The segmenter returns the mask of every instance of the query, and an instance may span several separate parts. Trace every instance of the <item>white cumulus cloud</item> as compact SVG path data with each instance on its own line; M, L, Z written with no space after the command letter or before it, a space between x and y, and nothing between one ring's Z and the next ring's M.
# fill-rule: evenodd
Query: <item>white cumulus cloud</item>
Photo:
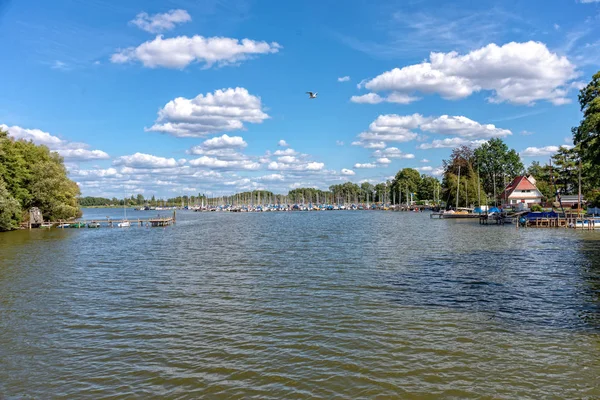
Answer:
M178 9L174 9L164 13L158 13L150 16L148 13L144 12L139 13L130 23L145 31L152 33L157 33L173 29L178 24L179 24L191 21L191 17L186 10Z
M354 168L359 169L365 169L376 168L377 165L373 163L356 163L354 166Z
M340 77L336 80L338 80L338 82L345 82L350 81L350 77L348 76L342 76L344 77Z
M52 151L59 153L66 161L77 161L96 160L109 159L110 157L106 152L99 150L90 150L88 144L65 140L39 129L29 129L18 126L8 126L4 124L0 124L0 130L7 131L10 137L16 139L29 140L39 145L45 145Z
M355 175L355 172L353 170L347 169L342 169L341 172L341 174L347 176L351 176Z
M566 145L558 146L554 146L550 146L538 147L528 147L524 150L520 152L520 155L524 157L530 157L549 156L555 154L561 147L568 149L572 148L572 146Z
M162 168L173 168L185 163L185 160L178 161L173 158L166 158L138 152L137 153L116 158L113 162L114 165L140 169L147 168L157 169Z
M201 94L192 99L180 97L170 101L159 111L157 121L148 131L155 131L169 134L179 137L200 137L208 134L226 131L239 130L244 128L244 122L259 123L270 117L262 111L261 98L250 94L245 88L238 87L218 90L213 93Z
M270 43L245 39L240 40L232 38L220 37L214 37L208 38L196 35L192 37L185 36L163 39L163 35L158 35L154 40L148 41L136 47L131 47L120 50L111 56L112 63L141 62L145 67L152 68L160 67L182 69L194 62L203 63L205 68L209 68L216 64L221 66L238 63L256 55L264 54L277 53L281 47L277 42Z
M288 147L289 145L285 140L281 139L278 143L278 146L283 147Z
M467 97L476 92L485 91L490 92L489 102L508 102L516 104L532 104L543 99L557 105L568 103L570 99L566 97L571 81L579 75L574 64L566 57L552 52L541 42L530 41L522 43L511 42L500 46L493 43L462 55L456 52L442 53L432 52L428 61L390 70L360 85L373 92L387 92L391 96L399 96L407 101L411 94L418 92L426 94L436 93L447 99L459 99Z

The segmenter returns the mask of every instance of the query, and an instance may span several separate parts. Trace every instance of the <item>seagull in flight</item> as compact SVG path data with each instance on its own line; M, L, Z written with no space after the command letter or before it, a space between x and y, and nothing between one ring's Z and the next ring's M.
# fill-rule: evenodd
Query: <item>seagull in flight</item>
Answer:
M306 94L308 94L310 99L314 99L318 97L317 96L318 92L313 92L315 93L308 91L310 92L306 92Z

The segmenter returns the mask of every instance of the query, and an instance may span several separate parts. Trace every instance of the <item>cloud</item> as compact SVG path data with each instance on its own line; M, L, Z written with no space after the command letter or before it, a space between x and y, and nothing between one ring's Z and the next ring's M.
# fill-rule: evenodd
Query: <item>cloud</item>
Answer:
M427 159L423 159L421 160L420 161L420 162L425 163L427 163L431 161Z
M367 148L384 148L387 142L408 142L416 139L425 140L423 135L419 136L414 130L419 129L424 132L446 135L459 136L451 140L459 141L464 144L466 139L477 140L508 136L513 133L509 130L498 128L492 124L481 124L463 116L453 116L443 115L439 117L426 117L416 113L411 115L402 116L394 114L380 115L375 121L370 124L368 131L363 132L358 135L359 141L353 142L353 145L358 145ZM434 140L435 145L451 144L449 140L442 141ZM422 144L417 148L433 148L426 144ZM376 143L375 147L371 143Z
M383 102L395 103L402 104L409 104L415 101L419 100L419 98L399 93L393 93L386 97L382 97L375 93L369 93L359 96L352 96L350 99L351 102L362 104L377 104Z
M360 146L369 149L374 149L372 148L378 149L382 149L386 147L386 143L382 141L377 142L371 141L364 141L360 140L362 141L355 141L351 143L351 145L356 146Z
M462 55L456 52L442 53L432 52L428 61L399 68L395 68L365 82L364 87L373 92L390 92L390 96L409 96L416 91L425 94L437 94L446 99L459 99L467 97L476 92L487 91L491 93L488 100L495 103L508 102L515 104L532 104L536 101L544 100L556 105L564 104L571 101L566 97L570 82L578 76L575 66L565 57L549 51L544 43L530 41L523 43L513 42L500 46L493 43Z
M255 170L260 168L260 164L257 162L249 160L225 160L213 157L203 156L202 157L195 159L189 161L189 164L196 167L203 167L208 168L236 170Z
M406 153L404 153L399 149L395 147L390 147L382 150L377 150L373 152L373 157L378 158L384 157L389 158L414 159L414 154Z
M350 81L350 77L348 76L342 76L344 77L340 77L336 80L338 80L338 82L345 82Z
M204 149L214 149L237 148L245 148L248 144L239 136L235 136L231 137L226 134L222 135L222 136L209 139L203 142L201 146Z
M526 136L532 135L535 133L530 131L524 130L521 133L521 135Z
M9 136L15 139L19 139L31 141L38 145L45 145L52 151L59 153L66 161L80 161L110 159L110 157L106 152L99 150L89 150L89 145L84 143L72 142L65 140L38 129L29 129L16 126L8 126L4 124L0 124L0 130L8 131Z
M417 134L411 131L424 122L424 118L419 114L401 116L393 114L381 115L369 125L369 130L361 133L357 136L363 141L378 142L407 142L417 138Z
M59 149L55 151L57 152L66 160L77 161L98 160L109 159L110 157L106 152L99 150L77 149Z
M373 163L356 163L354 166L354 168L359 169L367 169L376 168L377 165Z
M504 137L512 134L510 130L497 128L492 124L486 124L484 125L463 116L453 116L443 115L437 118L429 120L421 124L421 130L434 133L446 135L459 136L465 138L471 138L486 139L500 137Z
M444 172L445 172L443 167L435 167L431 173L431 175L436 176L440 176L444 174Z
M389 158L385 157L382 157L377 159L377 163L382 164L390 164L392 162Z
M51 68L54 69L63 71L67 71L71 69L71 68L67 63L57 60L55 60L53 64L52 62Z
M154 40L145 42L137 47L131 47L120 50L111 56L111 63L125 63L139 61L146 67L151 68L161 67L179 69L183 69L191 63L195 62L204 64L204 68L209 68L216 64L220 66L235 64L257 55L264 54L277 53L281 47L277 42L270 43L244 39L240 40L231 38L219 37L206 38L196 35L192 37L180 36L173 38L163 39L162 35L158 35Z
M419 149L429 149L450 148L454 148L465 145L471 147L477 147L486 142L486 140L469 140L458 137L453 138L448 138L440 140L434 140L430 143L423 143L416 147Z
M293 156L298 154L298 152L291 148L288 148L284 150L276 150L273 154L273 155L278 156Z
M356 173L352 170L348 169L342 169L341 172L342 175L349 176L354 176L355 174Z
M380 103L385 100L378 95L374 93L369 93L364 95L358 96L352 96L350 100L352 102L362 104L376 104Z
M547 156L555 154L561 147L569 149L573 147L565 144L561 146L556 146L534 147L529 147L519 153L523 157L534 157Z
M290 145L283 139L278 142L278 146L283 147L287 147Z
M265 175L258 178L259 179L265 181L281 181L285 180L285 179L284 175L280 174L272 174L268 175Z
M422 166L424 167L420 167L414 168L417 170L421 172L429 172L433 171L433 167L429 166Z
M560 31L560 25L555 23L553 26L554 29L558 31L559 29Z
M336 145L339 146L344 146L344 141L336 140Z
M270 117L262 111L261 98L250 94L245 88L233 88L217 90L213 93L201 94L192 99L180 97L170 101L159 111L156 123L146 130L165 133L179 137L199 137L218 132L244 129L244 122L259 123Z
M132 155L123 156L116 158L113 162L114 165L119 166L123 166L133 168L151 168L155 169L162 168L172 168L184 164L186 160L182 160L178 161L173 158L166 158L138 152Z
M150 15L145 12L139 13L130 23L145 31L152 33L157 33L173 29L176 25L192 21L191 17L186 10L178 9L173 9L165 13Z
M579 0L580 3L585 3L583 4L589 3L593 3L600 2L600 0Z

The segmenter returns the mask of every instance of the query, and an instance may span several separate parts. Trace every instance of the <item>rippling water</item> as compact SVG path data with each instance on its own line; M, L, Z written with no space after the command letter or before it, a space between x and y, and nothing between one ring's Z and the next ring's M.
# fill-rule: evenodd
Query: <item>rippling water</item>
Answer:
M13 398L306 398L600 398L600 233L485 226L463 221L430 220L427 213L362 212L228 213L179 213L176 227L161 228L33 230L0 234L0 397ZM85 210L88 217L106 216L107 210Z

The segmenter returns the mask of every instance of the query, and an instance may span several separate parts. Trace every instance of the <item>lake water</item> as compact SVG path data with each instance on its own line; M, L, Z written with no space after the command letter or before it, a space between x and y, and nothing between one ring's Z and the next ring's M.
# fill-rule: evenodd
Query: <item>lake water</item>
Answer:
M427 213L380 212L198 213L178 211L176 226L164 228L115 228L18 231L0 234L0 398L255 398L259 399L324 398L432 398L599 398L600 390L600 233L487 226L468 221L430 220ZM122 210L85 210L86 217L121 216ZM128 211L129 218L156 216L157 212Z

